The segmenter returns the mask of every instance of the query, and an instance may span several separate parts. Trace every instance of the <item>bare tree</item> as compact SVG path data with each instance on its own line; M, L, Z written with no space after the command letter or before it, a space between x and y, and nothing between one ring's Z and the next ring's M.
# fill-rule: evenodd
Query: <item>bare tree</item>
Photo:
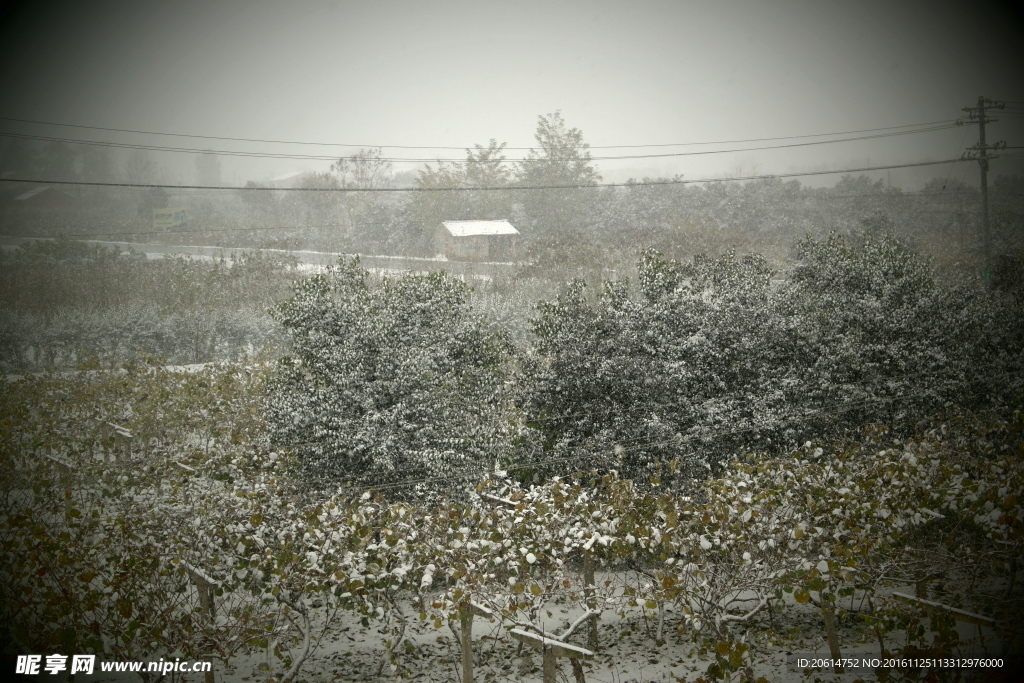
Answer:
M342 188L367 189L381 188L389 186L392 180L392 166L390 162L381 158L381 148L360 149L355 155L341 158L331 166L331 171L337 174Z
M195 158L196 171L198 184L206 186L219 186L221 183L221 164L218 155L211 150L208 150Z
M148 153L142 150L134 150L125 163L124 168L125 176L128 183L133 184L146 184L158 182L160 173L158 165L155 163Z

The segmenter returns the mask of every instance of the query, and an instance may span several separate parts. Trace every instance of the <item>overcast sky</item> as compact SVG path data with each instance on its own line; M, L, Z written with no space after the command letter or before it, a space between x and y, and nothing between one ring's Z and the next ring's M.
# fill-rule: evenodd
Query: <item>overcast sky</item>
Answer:
M299 154L350 154L361 146L384 146L385 155L399 157L463 156L459 150L388 149L387 145L467 147L494 138L513 147L531 147L538 115L556 111L594 147L724 141L851 131L954 119L980 95L1024 103L1024 10L1021 5L971 2L517 2L215 1L210 0L37 2L4 5L0 48L0 116L68 124L199 135L350 144L334 148L146 136L0 121L0 132L175 146ZM679 173L687 177L786 172L947 159L977 141L976 126L829 145L684 157L598 162L605 181ZM225 182L267 178L293 170L327 170L329 161L222 159ZM189 154L153 153L172 181L194 182L194 158ZM1024 146L1024 118L1007 116L990 127L989 138ZM595 156L720 150L728 144L691 147L592 150ZM931 167L915 174L893 172L893 179L908 185L951 168ZM994 171L1011 169L1009 158L995 162Z

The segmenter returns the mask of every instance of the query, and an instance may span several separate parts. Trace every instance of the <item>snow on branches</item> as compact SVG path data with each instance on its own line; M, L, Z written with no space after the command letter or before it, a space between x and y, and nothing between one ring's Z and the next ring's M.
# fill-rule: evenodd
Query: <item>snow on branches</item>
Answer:
M443 274L407 275L373 284L356 260L344 261L327 275L314 277L297 285L295 296L278 307L278 317L292 337L292 355L283 359L268 394L267 408L275 443L296 450L306 479L328 485L417 479L465 471L478 472L507 449L508 416L505 393L511 349L507 338L493 331L469 309L466 285Z

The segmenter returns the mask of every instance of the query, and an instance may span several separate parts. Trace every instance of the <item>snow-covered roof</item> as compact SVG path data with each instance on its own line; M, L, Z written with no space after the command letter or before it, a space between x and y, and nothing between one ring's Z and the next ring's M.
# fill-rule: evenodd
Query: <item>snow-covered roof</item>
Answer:
M281 182L294 179L299 177L307 173L307 171L292 171L281 175L280 175L271 179L271 182Z
M35 196L49 188L44 186L40 186L27 191L15 197L15 201L23 201Z
M466 221L443 221L444 228L454 237L460 237L484 235L516 235L520 233L506 220L468 220Z

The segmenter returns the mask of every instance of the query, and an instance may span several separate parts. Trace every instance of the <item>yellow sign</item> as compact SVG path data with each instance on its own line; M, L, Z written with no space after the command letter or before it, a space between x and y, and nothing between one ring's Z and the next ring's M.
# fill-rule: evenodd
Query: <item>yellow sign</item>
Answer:
M153 209L153 229L180 230L187 227L187 220L184 208L163 208L163 209Z

